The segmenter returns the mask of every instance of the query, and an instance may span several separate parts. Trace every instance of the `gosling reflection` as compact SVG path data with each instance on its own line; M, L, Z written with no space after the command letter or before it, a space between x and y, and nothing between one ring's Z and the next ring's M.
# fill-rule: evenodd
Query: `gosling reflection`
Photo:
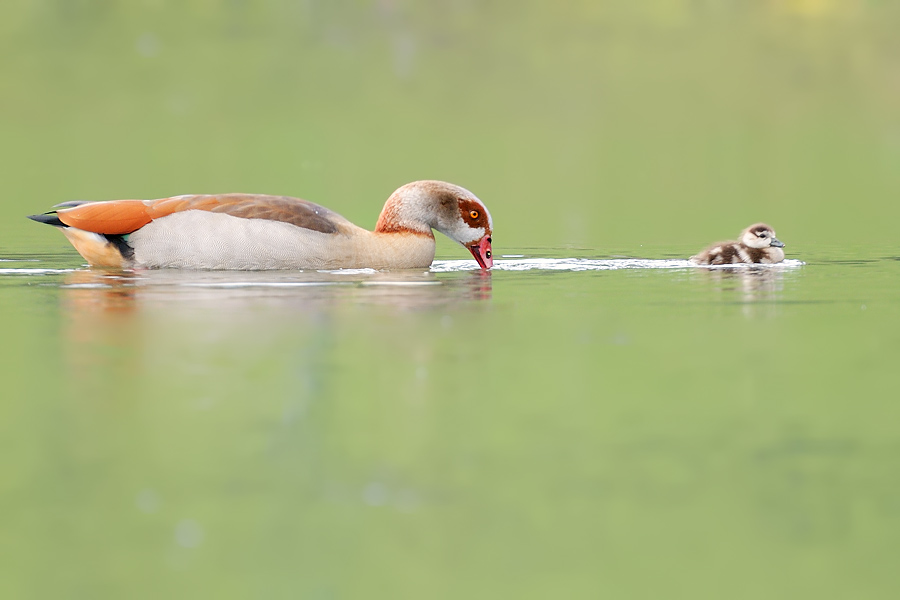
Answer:
M710 269L706 270L710 278L719 284L723 290L741 291L744 299L748 301L756 300L773 296L775 292L780 291L783 277L783 271L779 269L773 269L762 267L748 267L736 269Z
M743 312L748 316L758 316L762 310L767 314L774 314L776 307L776 302L784 288L784 269L764 267L741 267L739 268L709 269L701 269L697 271L714 283L718 291L728 295L737 295L736 299L744 305Z

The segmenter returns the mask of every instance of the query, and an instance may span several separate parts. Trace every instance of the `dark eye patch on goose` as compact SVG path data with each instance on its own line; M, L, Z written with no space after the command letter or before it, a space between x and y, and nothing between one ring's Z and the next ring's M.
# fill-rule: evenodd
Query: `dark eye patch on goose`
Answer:
M757 234L759 238L764 238L768 237L768 234L765 232L758 232Z
M458 202L460 216L466 224L473 228L481 228L490 233L490 230L487 215L480 203L476 201L468 199L460 198Z

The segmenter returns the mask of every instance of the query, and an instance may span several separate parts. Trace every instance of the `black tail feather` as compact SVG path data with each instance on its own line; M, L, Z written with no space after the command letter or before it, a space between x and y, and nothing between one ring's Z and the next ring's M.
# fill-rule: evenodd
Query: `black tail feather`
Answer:
M127 235L99 234L104 236L110 244L114 245L121 254L125 260L129 260L133 259L134 251L127 241ZM48 212L48 213L36 215L28 215L27 217L35 221L62 228L69 227L61 221L55 212Z
M134 258L134 249L126 242L126 236L106 234L105 236L109 242L115 246L127 262Z
M49 212L44 214L34 215L30 215L26 217L35 221L62 228L67 226L60 220L55 212Z

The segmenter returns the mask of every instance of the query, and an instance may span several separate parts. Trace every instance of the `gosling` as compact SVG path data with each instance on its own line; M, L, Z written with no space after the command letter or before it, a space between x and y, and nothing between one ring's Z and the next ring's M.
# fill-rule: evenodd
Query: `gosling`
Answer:
M736 264L745 263L749 264L758 263L768 264L781 262L786 257L782 248L786 245L776 238L775 232L770 226L763 223L758 223L744 229L737 241L720 242L712 245L698 254L689 259L696 264L707 265Z

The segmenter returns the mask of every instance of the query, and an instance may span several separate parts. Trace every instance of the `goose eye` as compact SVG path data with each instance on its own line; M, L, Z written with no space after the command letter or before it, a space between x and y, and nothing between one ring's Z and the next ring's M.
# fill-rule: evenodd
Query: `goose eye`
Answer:
M766 238L767 236L767 234L763 232L758 234L758 237L762 238Z
M469 214L472 219L477 219L479 215L479 212L475 210L471 210Z

